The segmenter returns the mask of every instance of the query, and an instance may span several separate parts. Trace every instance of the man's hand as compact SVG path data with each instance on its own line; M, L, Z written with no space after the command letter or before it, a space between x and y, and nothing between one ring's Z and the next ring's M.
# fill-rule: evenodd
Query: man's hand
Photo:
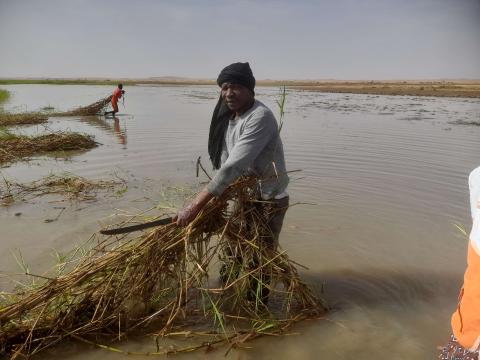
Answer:
M177 225L182 226L186 226L192 221L193 221L200 211L201 209L193 203L190 203L182 209L178 211L177 215L175 216L173 220L175 221Z
M213 196L208 191L204 189L199 193L197 195L193 201L187 205L182 209L178 211L177 215L173 219L177 225L182 226L186 226L195 219L198 214Z

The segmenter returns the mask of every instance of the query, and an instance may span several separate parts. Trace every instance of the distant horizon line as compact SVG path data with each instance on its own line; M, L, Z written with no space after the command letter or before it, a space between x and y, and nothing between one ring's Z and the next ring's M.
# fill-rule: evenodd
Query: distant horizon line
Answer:
M4 81L11 80L35 80L40 81L44 80L91 81L106 81L110 82L127 81L135 82L144 81L171 81L186 82L190 81L199 82L208 82L214 84L216 83L216 79L210 78L175 76L160 76L138 77L109 77L87 76L68 77L56 76L0 76L0 80ZM326 78L296 78L284 79L266 78L264 79L256 79L257 83L286 82L361 82L464 82L480 82L480 78L381 78L356 79Z

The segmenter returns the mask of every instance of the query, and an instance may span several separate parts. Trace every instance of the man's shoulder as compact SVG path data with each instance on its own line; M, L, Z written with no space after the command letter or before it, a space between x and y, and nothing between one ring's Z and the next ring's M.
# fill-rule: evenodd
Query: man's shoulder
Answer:
M261 102L257 100L256 99L254 105L252 108L248 116L247 117L250 121L259 122L270 121L268 122L275 121L276 123L275 117L273 113L266 105Z
M266 115L264 114L273 115L273 113L268 106L267 106L262 102L258 100L255 100L255 101L252 112L259 114Z

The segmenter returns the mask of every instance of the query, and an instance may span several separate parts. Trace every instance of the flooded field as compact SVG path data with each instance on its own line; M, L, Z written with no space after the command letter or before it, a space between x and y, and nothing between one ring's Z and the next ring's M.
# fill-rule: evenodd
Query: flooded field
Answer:
M307 266L304 276L317 292L323 288L333 310L325 320L304 322L293 329L291 336L260 339L248 344L252 349L232 350L227 359L301 359L322 358L363 360L370 359L432 359L450 334L449 317L455 306L466 262L466 240L455 227L455 222L470 227L467 176L480 162L480 126L462 124L480 122L480 101L475 99L335 94L292 90L288 93L285 122L282 132L288 170L302 170L293 174L289 191L292 203L299 203L288 211L280 242L293 259ZM126 180L129 189L121 196L106 196L93 203L69 203L57 198L38 199L0 209L0 271L14 273L18 271L12 252L21 250L32 271L41 272L53 264L52 247L62 252L86 240L104 225L154 207L150 214L172 211L206 178L195 178L195 160L201 155L206 169L211 169L206 151L210 118L219 93L215 86L126 86L126 99L116 120L94 117L51 118L48 124L17 128L15 132L30 134L53 130L72 130L94 135L101 146L85 152L42 157L0 168L0 176L22 182L32 181L52 173L67 171L92 179L118 176ZM4 108L11 111L36 111L48 106L60 111L91 103L111 92L112 87L69 85L7 85L11 95ZM119 359L127 356L78 344L69 344L46 351L40 358L86 359L96 357ZM259 87L255 96L278 113L275 102L280 92L275 88ZM139 351L154 351L153 341L143 338L127 341L121 348ZM190 359L223 359L224 350L207 353L201 352L178 356ZM60 215L56 221L44 222Z

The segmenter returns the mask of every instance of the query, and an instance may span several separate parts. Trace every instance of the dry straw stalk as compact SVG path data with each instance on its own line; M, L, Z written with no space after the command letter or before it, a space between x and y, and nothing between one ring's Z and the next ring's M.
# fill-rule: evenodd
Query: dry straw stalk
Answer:
M96 200L98 191L114 193L117 196L123 194L127 188L126 181L117 177L117 180L90 180L74 174L68 173L51 174L38 180L28 183L20 183L4 178L2 183L0 183L0 205L7 206L19 201L28 201L41 196L50 195L60 195L68 200L83 201L92 201Z

